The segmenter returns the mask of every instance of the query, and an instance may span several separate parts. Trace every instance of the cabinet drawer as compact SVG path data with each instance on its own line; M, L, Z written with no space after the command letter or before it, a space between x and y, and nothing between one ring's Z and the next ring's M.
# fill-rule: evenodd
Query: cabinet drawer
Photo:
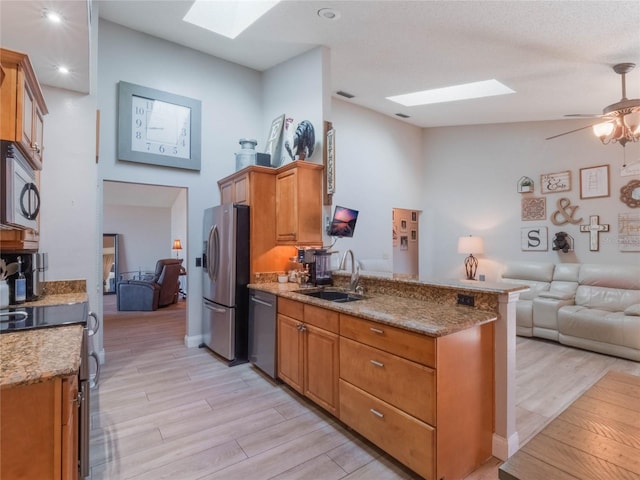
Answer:
M436 367L435 362L436 342L435 338L383 324L362 319L342 314L340 318L340 334L359 342L369 345L430 367Z
M301 321L303 320L303 303L279 297L278 300L278 313Z
M430 368L369 346L341 337L340 344L340 377L352 384L431 425L436 425L435 418L435 371Z
M337 334L339 333L339 313L331 310L306 304L304 306L304 322Z
M433 428L341 379L339 383L340 407L340 419L348 425L404 464L422 476L427 479L435 479L435 432Z

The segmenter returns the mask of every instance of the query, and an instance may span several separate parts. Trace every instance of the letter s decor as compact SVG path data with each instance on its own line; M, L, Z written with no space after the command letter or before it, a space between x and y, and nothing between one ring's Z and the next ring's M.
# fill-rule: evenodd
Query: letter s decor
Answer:
M521 251L548 251L548 236L547 227L537 226L532 227L525 227L521 228Z

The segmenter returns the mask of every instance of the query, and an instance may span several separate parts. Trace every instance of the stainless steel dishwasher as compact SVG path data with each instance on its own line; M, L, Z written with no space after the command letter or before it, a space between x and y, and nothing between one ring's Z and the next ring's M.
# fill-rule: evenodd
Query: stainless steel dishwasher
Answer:
M276 295L262 291L250 289L249 316L249 359L251 363L273 379L276 379L276 360L277 356L276 345L276 321L277 299Z

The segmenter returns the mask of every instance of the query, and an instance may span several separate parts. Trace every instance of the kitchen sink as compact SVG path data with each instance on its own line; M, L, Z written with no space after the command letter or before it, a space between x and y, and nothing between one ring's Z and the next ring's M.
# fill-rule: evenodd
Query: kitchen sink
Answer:
M364 296L350 292L341 291L333 290L326 290L314 290L313 291L297 290L296 293L313 297L333 302L339 303L343 303L356 301L361 300L366 298Z

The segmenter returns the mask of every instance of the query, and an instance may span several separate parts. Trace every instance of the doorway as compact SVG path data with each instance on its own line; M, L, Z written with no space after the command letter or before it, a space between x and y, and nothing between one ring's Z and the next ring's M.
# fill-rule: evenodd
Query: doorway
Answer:
M116 285L119 278L118 245L118 234L103 234L102 267L103 290L103 294L116 294Z
M398 274L412 278L418 278L419 274L419 223L420 211L400 208L392 208L392 242L393 273Z

